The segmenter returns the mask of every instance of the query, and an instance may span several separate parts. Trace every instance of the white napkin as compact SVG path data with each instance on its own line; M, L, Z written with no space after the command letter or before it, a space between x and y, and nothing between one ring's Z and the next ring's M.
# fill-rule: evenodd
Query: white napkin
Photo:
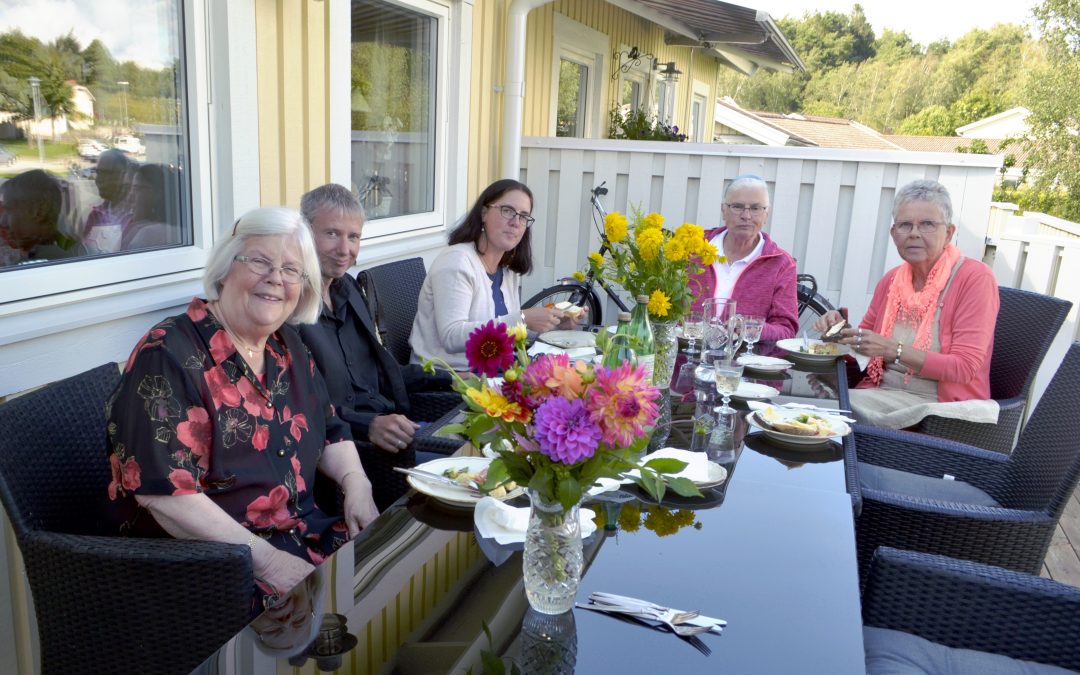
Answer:
M474 524L481 537L491 538L502 545L524 542L529 520L530 509L526 507L517 508L508 505L492 497L484 497L476 505L474 512ZM581 533L583 540L597 530L594 521L596 513L590 509L583 508L579 509Z
M538 340L528 349L528 354L533 357L546 353L559 354L567 354L571 361L582 360L591 360L596 354L596 349L593 347L583 347L571 349L565 349L542 342Z
M650 460L658 458L666 458L675 459L686 462L687 466L681 471L670 476L687 478L696 483L708 482L710 478L708 456L703 452L697 452L671 447L666 447L644 456L641 461L642 465ZM628 473L635 476L639 475L639 471L635 470Z
M851 354L855 359L859 367L860 371L865 371L871 359L871 357L852 351Z

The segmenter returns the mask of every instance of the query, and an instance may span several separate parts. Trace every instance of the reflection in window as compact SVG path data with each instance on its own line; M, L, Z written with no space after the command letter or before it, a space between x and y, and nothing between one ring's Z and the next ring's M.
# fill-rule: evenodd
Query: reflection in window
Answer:
M640 82L628 79L622 79L622 85L621 106L624 114L638 110L641 106L642 102L642 86Z
M37 2L20 0L0 4L0 145L0 160L10 154L10 161L0 161L0 269L17 269L24 265L192 243L190 183L186 174L187 134L181 0L160 0L152 4L134 0L73 4L61 27L54 22L28 21Z
M353 0L351 7L352 33L351 97L352 141L351 154L352 176L369 219L427 212L435 209L435 75L438 19L405 8L376 0Z
M584 137L584 131L588 77L588 67L562 58L560 64L557 114L556 121L556 137Z

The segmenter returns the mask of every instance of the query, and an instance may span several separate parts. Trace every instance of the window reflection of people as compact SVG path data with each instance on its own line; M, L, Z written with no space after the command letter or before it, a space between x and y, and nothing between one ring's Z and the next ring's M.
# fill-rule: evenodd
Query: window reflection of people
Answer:
M83 228L83 241L88 253L112 253L120 250L123 230L131 223L131 212L126 200L129 188L131 169L131 161L124 153L115 148L101 153L97 161L97 168L94 180L102 202L92 209Z
M792 256L777 245L762 229L768 217L769 199L766 183L759 176L744 175L734 178L726 190L722 206L723 227L706 232L705 236L725 258L726 262L717 261L689 281L695 297L694 307L699 309L707 298L731 298L735 300L738 313L745 316L763 316L765 321L760 340L773 341L793 337L798 329L796 264Z
M175 169L161 164L145 164L135 170L130 187L131 221L123 230L120 246L122 251L180 243L180 226L172 215L179 213L176 207L177 185Z
M504 179L492 184L483 191L461 224L449 234L450 247L439 255L433 263L420 292L416 317L410 337L414 361L419 363L428 358L439 358L455 369L468 370L464 345L470 333L476 328L492 319L512 325L523 321L531 331L544 332L554 328L560 323L561 315L551 308L534 307L521 312L519 292L520 277L532 270L530 228L533 197L528 187L516 180Z
M74 242L68 241L58 230L58 221L62 208L63 195L59 181L44 171L36 169L18 175L4 182L0 189L0 235L10 249L8 265L21 263L64 259L75 255Z
M194 298L185 313L166 319L151 329L133 351L122 379L107 405L109 458L114 476L108 491L111 515L121 533L208 540L249 546L257 582L251 609L261 612L266 597L287 592L345 540L377 517L370 483L360 463L347 426L332 410L323 381L293 325L316 320L320 298L318 262L309 230L298 212L281 208L257 209L238 219L231 236L220 237L210 253L203 279L207 299ZM344 489L343 517L330 517L315 505L312 493L316 468Z
M862 422L893 428L905 428L916 424L927 415L957 418L975 422L995 423L998 415L998 404L990 399L989 369L1000 296L992 270L980 261L964 257L951 241L955 232L951 199L945 187L935 181L917 180L898 189L894 201L891 235L903 263L885 274L876 286L870 306L857 329L844 329L842 341L858 353L871 358L866 377L851 393L850 401L856 417ZM814 327L821 331L841 320L839 313L834 311L819 319Z

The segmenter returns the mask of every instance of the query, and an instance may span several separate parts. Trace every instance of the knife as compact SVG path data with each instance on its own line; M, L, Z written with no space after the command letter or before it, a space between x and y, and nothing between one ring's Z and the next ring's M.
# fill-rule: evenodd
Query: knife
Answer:
M683 612L683 610L672 608L666 608L651 602L631 597L601 592L594 592L590 597L590 601L599 602L604 604L617 603L628 609L632 610L634 605L661 611ZM697 617L683 621L682 623L699 626L709 626L713 628L713 632L719 633L727 624L726 620L699 615Z
M419 478L426 481L442 484L459 488L475 496L485 496L480 490L447 477L420 469L401 467L391 467L396 471Z

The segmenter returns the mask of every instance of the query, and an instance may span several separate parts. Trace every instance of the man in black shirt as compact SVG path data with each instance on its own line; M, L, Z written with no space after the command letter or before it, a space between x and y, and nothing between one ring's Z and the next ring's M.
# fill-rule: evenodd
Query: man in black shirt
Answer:
M337 184L328 184L306 193L301 200L301 211L311 227L321 267L323 302L318 324L300 326L301 333L325 380L331 399L341 417L350 424L366 471L372 476L376 504L382 511L405 490L404 480L388 480L386 470L379 471L374 465L415 465L416 459L412 444L420 425L410 418L409 392L448 389L450 376L427 376L419 365L401 366L381 343L376 325L361 286L348 271L355 263L360 244L364 219L363 208L349 190Z

